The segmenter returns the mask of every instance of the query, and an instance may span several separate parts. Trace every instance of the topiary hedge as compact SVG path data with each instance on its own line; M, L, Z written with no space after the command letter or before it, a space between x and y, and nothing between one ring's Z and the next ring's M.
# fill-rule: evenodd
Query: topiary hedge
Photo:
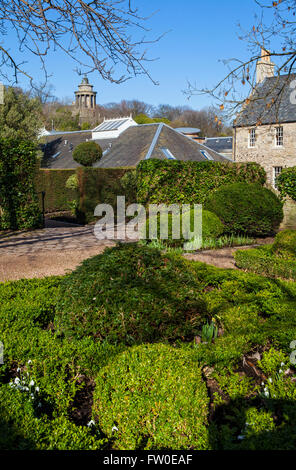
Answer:
M265 171L259 164L253 163L233 163L181 161L170 161L154 159L141 161L137 167L137 198L139 203L146 205L150 203L162 203L166 204L183 203L198 203L203 204L209 195L220 187L229 184L237 182L256 182L261 185L264 185L266 181L266 175Z
M58 303L55 324L58 331L71 338L93 337L97 341L108 341L112 343L124 343L131 345L144 342L167 341L174 341L178 338L193 338L206 317L205 305L198 292L198 281L194 273L194 267L186 260L176 256L162 253L157 249L131 244L124 244L110 249L106 249L104 253L84 261L81 266L63 280L61 284L61 296Z
M224 231L224 226L215 213L206 210L202 210L202 239L210 238L217 239ZM163 243L169 246L175 246L175 247L183 245L185 241L184 237L182 235L182 215L180 215L180 233L181 237L177 240L172 238L172 231L174 216L171 212L168 215L168 240L162 240ZM194 209L191 209L190 213L190 217L191 231L194 227ZM157 221L157 237L160 238L160 216L158 216ZM149 239L149 229L150 223L149 218L146 223L146 238Z
M27 229L36 228L42 226L42 221L35 184L35 176L37 169L36 147L33 143L19 140L9 139L0 139L0 230L11 229Z
M279 226L283 218L283 210L281 201L278 198L271 190L264 188L257 184L237 183L230 185L221 187L207 198L205 205L206 209L215 213L220 219L225 227L225 233L231 233L246 234L252 236L265 236L272 235Z
M129 349L117 357L115 362L102 369L97 379L94 395L93 414L102 430L108 437L113 439L113 448L123 450L149 449L204 450L209 448L207 421L209 400L206 387L197 363L193 358L192 352L184 351L165 345L156 344L154 345L143 345Z
M49 213L69 210L69 202L77 197L77 189L67 187L66 184L69 178L75 175L75 170L63 169L40 169L36 176L36 186L38 192L45 191L45 212ZM41 208L41 195L39 195L40 203Z
M78 163L82 165L87 167L92 166L95 162L99 161L102 156L102 150L101 148L97 143L93 141L88 141L90 142L83 142L76 146L73 152L73 159Z

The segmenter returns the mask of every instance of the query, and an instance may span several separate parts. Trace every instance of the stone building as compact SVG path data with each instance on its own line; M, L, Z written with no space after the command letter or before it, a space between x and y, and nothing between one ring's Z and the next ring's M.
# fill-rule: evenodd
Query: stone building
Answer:
M234 122L233 131L233 160L237 162L255 162L261 164L267 172L267 184L276 191L277 185L277 179L283 168L296 166L296 104L291 97L296 84L294 82L296 74L274 75L274 66L267 51L262 50L261 58L258 62L256 71L257 83L254 90L244 104ZM293 218L296 226L296 209L294 208Z
M74 114L79 114L79 123L82 124L87 122L93 125L98 121L98 111L96 102L96 98L97 92L93 91L93 85L90 84L88 79L85 75L81 83L78 87L78 91L75 91L75 97Z

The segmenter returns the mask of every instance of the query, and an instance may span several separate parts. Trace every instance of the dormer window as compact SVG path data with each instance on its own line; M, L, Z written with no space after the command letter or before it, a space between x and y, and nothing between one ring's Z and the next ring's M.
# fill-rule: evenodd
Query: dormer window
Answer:
M255 130L254 128L249 131L249 148L251 148L255 147L256 141L256 128Z
M275 143L276 147L283 147L283 127L281 126L277 127L276 126L276 130Z

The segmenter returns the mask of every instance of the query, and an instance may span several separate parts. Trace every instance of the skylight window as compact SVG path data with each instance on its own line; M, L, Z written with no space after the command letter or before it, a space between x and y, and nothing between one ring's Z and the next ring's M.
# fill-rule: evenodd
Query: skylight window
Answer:
M210 156L206 151L202 150L200 151L203 156L208 160L214 160L213 157Z
M174 160L176 159L170 151L170 150L166 148L162 148L160 149L164 155L167 159Z

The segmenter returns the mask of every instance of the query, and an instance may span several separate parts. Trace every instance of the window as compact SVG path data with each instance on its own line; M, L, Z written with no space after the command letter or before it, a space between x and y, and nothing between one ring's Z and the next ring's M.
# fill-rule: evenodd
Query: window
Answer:
M249 146L250 148L255 147L256 139L256 129L251 129L249 132Z
M283 127L279 126L281 127L276 127L276 141L275 143L276 147L282 147L283 145Z
M273 170L273 186L276 190L277 188L277 180L283 169L283 167L274 167Z
M212 158L206 151L202 151L201 149L200 153L208 160L213 160L213 156Z
M161 148L161 150L164 155L167 159L176 159L170 151L169 149L165 148Z

